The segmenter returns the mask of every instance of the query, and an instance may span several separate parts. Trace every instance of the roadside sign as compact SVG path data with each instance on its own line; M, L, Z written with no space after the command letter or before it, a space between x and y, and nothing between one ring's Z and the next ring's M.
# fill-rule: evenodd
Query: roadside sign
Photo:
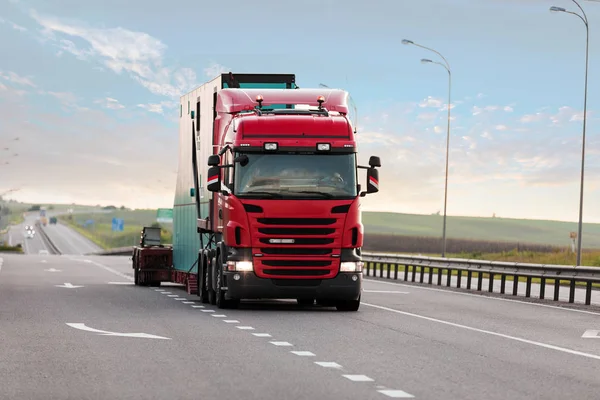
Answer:
M122 232L124 229L124 219L120 219L115 217L112 220L112 231L117 231Z
M162 208L157 210L157 222L168 223L172 223L173 221L173 209L166 209Z

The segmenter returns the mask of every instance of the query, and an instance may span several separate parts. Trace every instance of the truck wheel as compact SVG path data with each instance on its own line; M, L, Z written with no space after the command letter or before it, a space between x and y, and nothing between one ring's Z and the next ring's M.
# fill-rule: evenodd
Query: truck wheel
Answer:
M212 305L216 305L216 294L214 290L212 288L212 278L210 272L212 268L213 262L214 264L217 260L213 257L211 260L212 262L207 265L206 272L207 289L208 295L208 302Z
M135 286L139 286L139 272L137 268L134 268L134 274L133 272L134 278L134 284Z
M216 260L217 264L216 293L216 305L221 309L235 308L239 305L239 301L234 299L225 299L225 292L221 290L222 284L223 283L222 276L222 263L220 254Z
M202 251L200 255L200 262L198 268L199 273L198 274L198 293L201 302L205 304L209 303L208 294L208 284L207 275L206 271L208 270L206 252Z
M340 302L336 304L336 309L339 311L348 311L353 312L358 310L360 306L360 296L358 300L352 300Z

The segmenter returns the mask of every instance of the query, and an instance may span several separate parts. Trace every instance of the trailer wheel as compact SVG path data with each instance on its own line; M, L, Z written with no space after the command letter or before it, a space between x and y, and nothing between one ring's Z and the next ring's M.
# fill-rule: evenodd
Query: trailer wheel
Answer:
M360 296L359 299L340 302L339 301L336 305L336 309L339 311L347 311L351 312L358 311L358 310L360 306Z
M208 300L211 305L216 305L216 294L212 287L212 277L210 271L212 270L212 266L216 261L216 260L214 257L210 258L211 262L211 263L207 265L206 272L207 289L208 295Z
M222 270L223 266L220 254L216 260L217 264L216 292L216 304L220 309L236 308L239 304L239 300L231 299L225 299L225 292L221 290L223 282L222 277Z

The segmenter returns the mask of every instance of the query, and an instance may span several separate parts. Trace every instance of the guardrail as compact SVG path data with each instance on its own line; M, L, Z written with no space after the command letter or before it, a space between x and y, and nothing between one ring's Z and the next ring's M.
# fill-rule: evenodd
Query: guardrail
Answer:
M456 278L456 288L462 288L462 280L466 277L466 289L471 289L474 277L477 281L477 291L482 291L483 279L488 279L488 292L493 293L495 284L499 277L500 283L500 293L505 295L507 279L512 278L512 295L517 296L521 278L525 278L525 297L531 297L531 290L534 279L539 279L540 288L539 299L545 299L546 284L552 281L554 287L553 300L559 301L560 288L564 281L568 282L569 292L569 303L574 303L577 284L583 282L585 289L585 305L591 305L592 299L593 284L600 283L600 268L534 264L511 262L442 258L365 252L362 257L365 264L364 275L376 277L379 271L379 278L384 278L397 280L399 275L403 275L403 281L423 283L427 274L427 284L433 285L434 276L438 286L442 286L443 277L445 276L446 286L451 287L452 277Z
M59 255L61 254L60 250L56 247L45 231L42 225L38 222L36 222L37 230L42 240L45 244L51 254Z

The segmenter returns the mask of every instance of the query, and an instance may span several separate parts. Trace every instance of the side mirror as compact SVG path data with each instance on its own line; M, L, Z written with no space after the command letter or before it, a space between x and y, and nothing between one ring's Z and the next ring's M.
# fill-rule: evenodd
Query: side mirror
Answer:
M208 173L207 190L211 192L219 192L221 189L221 169L217 166L212 166L208 171Z
M369 160L369 166L373 168L381 167L381 162L379 157L377 156L371 156Z
M208 159L208 166L218 166L220 162L220 157L217 155L210 155Z
M367 191L365 192L361 192L359 196L363 197L368 194L377 193L379 190L379 183L378 170L372 167L367 170Z
M240 155L234 159L234 163L238 163L243 167L247 165L249 161L249 159L247 155Z

